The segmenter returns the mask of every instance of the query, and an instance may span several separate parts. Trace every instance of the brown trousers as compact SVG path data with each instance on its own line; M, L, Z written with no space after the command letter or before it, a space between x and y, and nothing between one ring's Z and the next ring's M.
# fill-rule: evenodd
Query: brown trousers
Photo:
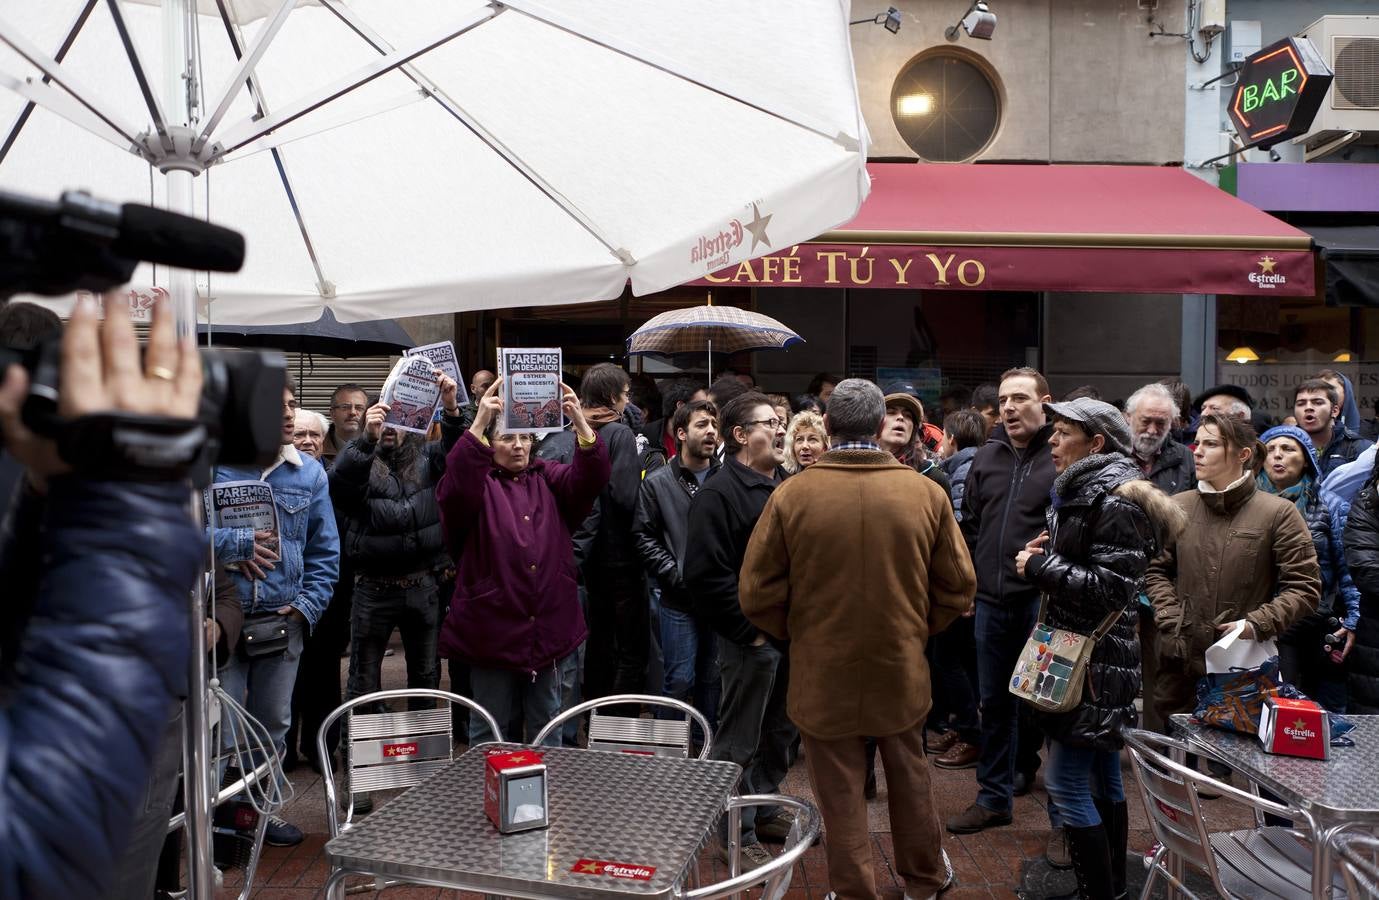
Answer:
M1199 652L1190 660L1168 658L1160 659L1154 686L1154 700L1160 726L1164 733L1168 733L1170 716L1179 713L1192 713L1196 706L1198 681L1206 674L1204 655Z
M878 900L864 789L866 758L863 736L827 742L807 735L802 735L808 772L825 826L825 849L831 888L841 900ZM906 732L877 739L886 779L896 869L904 880L908 896L925 899L939 890L945 878L941 855L942 834L933 803L929 770L923 746L922 721Z

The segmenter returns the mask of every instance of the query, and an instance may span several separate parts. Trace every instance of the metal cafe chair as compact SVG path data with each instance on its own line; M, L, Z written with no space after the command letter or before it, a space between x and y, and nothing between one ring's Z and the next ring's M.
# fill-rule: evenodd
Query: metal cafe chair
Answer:
M317 755L321 761L330 833L333 838L353 824L353 797L359 794L413 786L451 763L453 759L452 705L459 704L482 716L497 741L503 741L501 729L490 713L475 701L460 695L436 689L401 689L375 692L348 700L330 713L323 721L317 733ZM327 736L331 726L346 713L350 716L344 736L347 785L344 822L340 821L333 767L327 745ZM354 708L395 699L405 700L426 699L446 701L442 706L401 712L357 713Z
M1379 837L1372 833L1340 831L1331 836L1329 849L1344 881L1346 899L1353 900L1360 898L1379 898Z
M1127 729L1122 733L1135 765L1135 773L1154 836L1161 846L1155 853L1141 898L1150 898L1160 877L1187 896L1196 897L1178 877L1184 863L1206 874L1222 897L1255 900L1312 897L1313 852L1309 844L1315 831L1310 814L1241 790L1228 783L1199 773L1170 757L1191 752L1186 742L1138 729ZM1307 824L1305 831L1277 826L1226 832L1209 832L1203 815L1202 798L1203 793L1219 795L1256 810Z
M780 854L769 863L745 873L738 874L730 869L730 877L722 881L690 890L676 891L680 900L716 900L736 894L754 885L762 884L764 888L758 900L781 900L790 886L794 865L818 837L820 829L820 816L813 804L797 798L781 795L746 795L732 798L728 804L731 835L741 808L760 805L777 806L794 814L794 821Z
M584 702L564 711L552 719L531 742L539 746L553 733L558 733L565 723L588 712L590 716L588 731L588 749L644 755L658 755L689 759L692 748L692 721L702 729L704 740L698 758L706 760L712 748L712 731L706 718L691 705L671 698L651 695L625 694L608 696ZM598 709L622 704L635 704L670 708L686 714L686 719L668 720L599 714Z

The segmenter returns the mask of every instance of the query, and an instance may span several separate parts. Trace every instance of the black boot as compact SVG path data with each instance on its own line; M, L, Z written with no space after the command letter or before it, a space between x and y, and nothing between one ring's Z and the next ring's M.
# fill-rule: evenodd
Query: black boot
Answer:
M1111 862L1106 829L1099 825L1090 827L1065 827L1070 854L1078 886L1078 895L1081 900L1112 900L1115 896L1112 884Z
M1106 832L1110 858L1113 896L1118 900L1127 897L1126 864L1128 849L1128 807L1126 801L1114 802L1098 799L1094 801Z

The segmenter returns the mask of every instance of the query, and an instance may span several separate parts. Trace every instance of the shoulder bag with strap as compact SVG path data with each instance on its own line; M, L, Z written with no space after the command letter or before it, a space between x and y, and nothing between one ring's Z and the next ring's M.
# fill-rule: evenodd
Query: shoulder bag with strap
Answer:
M1070 630L1052 628L1044 622L1048 598L1043 594L1036 624L1020 654L1011 677L1009 692L1041 711L1055 713L1069 712L1080 704L1092 650L1098 641L1107 635L1123 611L1117 610L1109 613L1090 637Z

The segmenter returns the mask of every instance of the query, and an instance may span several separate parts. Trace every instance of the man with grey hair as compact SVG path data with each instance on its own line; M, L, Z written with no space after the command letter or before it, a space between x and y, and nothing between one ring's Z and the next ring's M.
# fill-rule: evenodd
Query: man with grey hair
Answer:
M1172 439L1171 430L1180 413L1173 393L1162 383L1152 382L1136 390L1126 402L1125 417L1132 434L1132 457L1139 465L1147 479L1166 494L1170 495L1196 487L1194 460L1186 447Z
M1169 495L1196 488L1195 464L1192 453L1182 444L1172 439L1170 432L1181 414L1174 392L1162 382L1154 382L1137 389L1126 401L1125 417L1132 433L1132 457L1152 484ZM1140 592L1139 629L1143 693L1146 698L1152 698L1158 674L1158 631L1147 595ZM1249 408L1237 397L1218 393L1207 399L1216 407L1239 406L1232 414L1249 418ZM1160 731L1163 725L1153 702L1145 702L1142 723L1147 730Z
M932 706L929 668L924 653L928 639L971 609L977 581L967 548L944 491L880 447L886 403L874 383L849 378L836 385L824 417L832 448L811 467L774 490L752 534L742 566L739 591L742 612L757 629L788 646L790 667L799 675L788 684L788 713L802 734L808 772L825 824L829 884L839 898L878 898L864 789L866 736L876 736L889 784L889 810L896 868L904 880L906 897L932 897L949 883L924 747L923 726ZM869 534L866 554L848 553L839 536Z
M293 443L298 450L309 455L318 461L322 459L325 437L329 429L327 421L321 413L299 408L296 413Z

